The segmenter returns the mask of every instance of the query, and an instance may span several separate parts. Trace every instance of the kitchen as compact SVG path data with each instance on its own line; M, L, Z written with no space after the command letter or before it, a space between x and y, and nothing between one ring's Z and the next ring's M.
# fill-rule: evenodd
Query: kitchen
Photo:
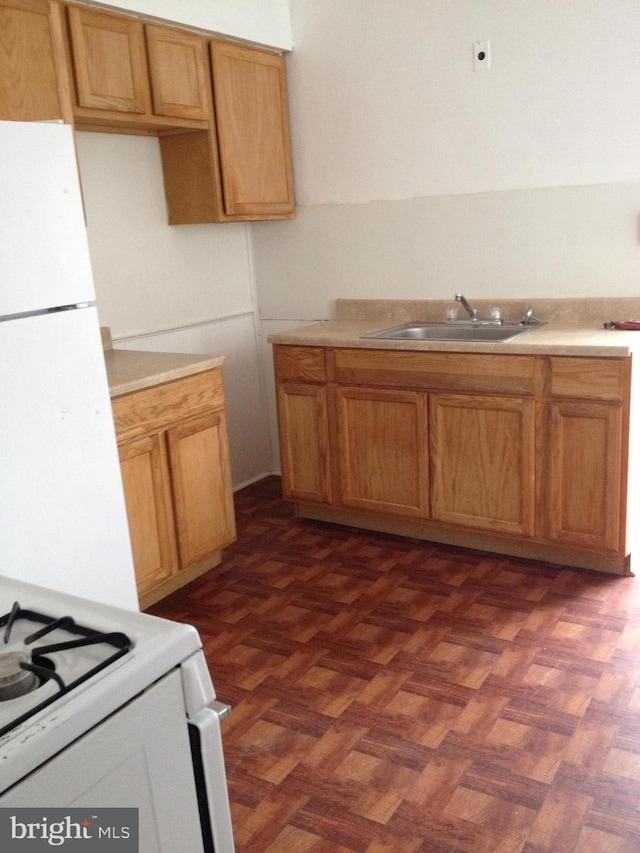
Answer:
M410 3L399 13L386 4L356 4L296 2L282 5L260 20L251 4L233 4L238 20L185 22L294 51L288 58L289 101L298 208L293 222L167 227L156 140L103 134L78 134L78 149L101 324L110 326L118 348L223 353L234 485L240 487L278 469L270 375L271 357L267 334L331 316L336 297L447 299L458 289L473 298L634 297L637 256L638 173L629 153L636 150L635 99L637 24L632 3L590 4L588 16L576 5L550 11L543 3L503 11L492 4L456 4L427 10ZM491 69L472 73L472 44L479 38L491 38ZM179 21L170 4L137 4L137 10ZM281 31L266 31L276 20ZM250 28L258 19L264 30Z

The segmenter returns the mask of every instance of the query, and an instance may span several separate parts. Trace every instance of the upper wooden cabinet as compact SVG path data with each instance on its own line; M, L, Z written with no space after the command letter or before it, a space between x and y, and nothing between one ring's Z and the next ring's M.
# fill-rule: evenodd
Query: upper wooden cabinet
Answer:
M209 68L204 39L196 34L169 27L147 24L145 27L154 114L206 121L211 117L211 99L208 72Z
M85 129L117 128L127 131L159 134L169 225L292 217L295 209L290 152L283 57L278 54L218 40L211 41L211 69L206 38L200 34L179 28L148 23L141 19L79 5L69 5L68 16L76 95L75 124Z
M169 225L293 218L295 211L286 98L284 58L278 53L207 38L204 34L179 27L160 25L143 18L74 3L66 5L54 0L0 0L0 120L60 119L83 130L106 131L159 136Z
M211 64L214 107L209 131L165 134L160 138L165 189L171 224L294 218L295 210L286 95L284 58L279 54L214 39L211 43Z
M78 108L84 108L142 114L151 113L143 24L137 19L104 12L81 6L69 6L68 14Z
M202 128L208 132L213 115L209 78L209 63L206 40L198 34L177 28L145 23L140 19L77 5L68 6L69 32L75 82L76 105L74 109L78 126L116 127L129 132L157 132Z
M22 121L61 119L68 123L73 124L71 92L65 52L65 30L63 8L59 3L48 0L0 0L0 119Z
M215 40L211 42L212 71L225 211L226 215L255 216L262 214L292 216L295 208L290 151L284 61L281 55L228 42Z

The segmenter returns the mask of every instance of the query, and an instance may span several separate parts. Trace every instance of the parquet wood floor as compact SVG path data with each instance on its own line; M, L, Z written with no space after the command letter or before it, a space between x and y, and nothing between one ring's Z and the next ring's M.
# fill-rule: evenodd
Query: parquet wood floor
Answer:
M238 538L216 570L149 609L155 614L192 623L199 629L219 698L235 707L222 726L237 853L584 853L637 853L640 849L640 579L612 577L295 519L292 508L280 499L280 480L273 476L236 494Z

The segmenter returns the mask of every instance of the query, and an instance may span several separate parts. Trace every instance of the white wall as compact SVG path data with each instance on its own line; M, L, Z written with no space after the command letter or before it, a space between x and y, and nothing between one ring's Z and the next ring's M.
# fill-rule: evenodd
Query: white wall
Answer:
M221 354L227 356L223 371L229 423L233 481L236 488L259 477L272 468L258 338L250 229L244 224L167 226L158 141L154 138L111 134L77 133L77 144L100 323L111 328L116 348Z
M120 2L104 4L173 22L275 47L285 49L291 49L291 32L288 0L187 0L120 0Z
M294 51L288 58L288 79L298 214L294 222L253 225L257 279L262 318L269 321L325 318L337 296L447 298L458 289L472 297L637 295L640 284L640 111L637 106L637 82L640 77L640 19L637 0L529 0L525 3L506 3L502 0L395 0L296 0L291 5ZM491 70L474 73L472 42L491 39Z
M158 140L150 137L78 132L77 143L91 253L101 324L111 326L114 337L128 336L200 323L253 309L251 262L248 250L246 225L242 224L168 226Z

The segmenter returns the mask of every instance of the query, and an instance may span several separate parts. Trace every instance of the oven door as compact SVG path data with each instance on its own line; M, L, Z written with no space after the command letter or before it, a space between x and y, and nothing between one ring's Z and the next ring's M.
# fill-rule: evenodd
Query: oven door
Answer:
M0 807L134 807L139 809L139 853L201 853L205 850L200 821L191 749L185 717L181 674L175 669L0 796ZM226 853L233 850L232 840L230 846L215 848L217 853Z

